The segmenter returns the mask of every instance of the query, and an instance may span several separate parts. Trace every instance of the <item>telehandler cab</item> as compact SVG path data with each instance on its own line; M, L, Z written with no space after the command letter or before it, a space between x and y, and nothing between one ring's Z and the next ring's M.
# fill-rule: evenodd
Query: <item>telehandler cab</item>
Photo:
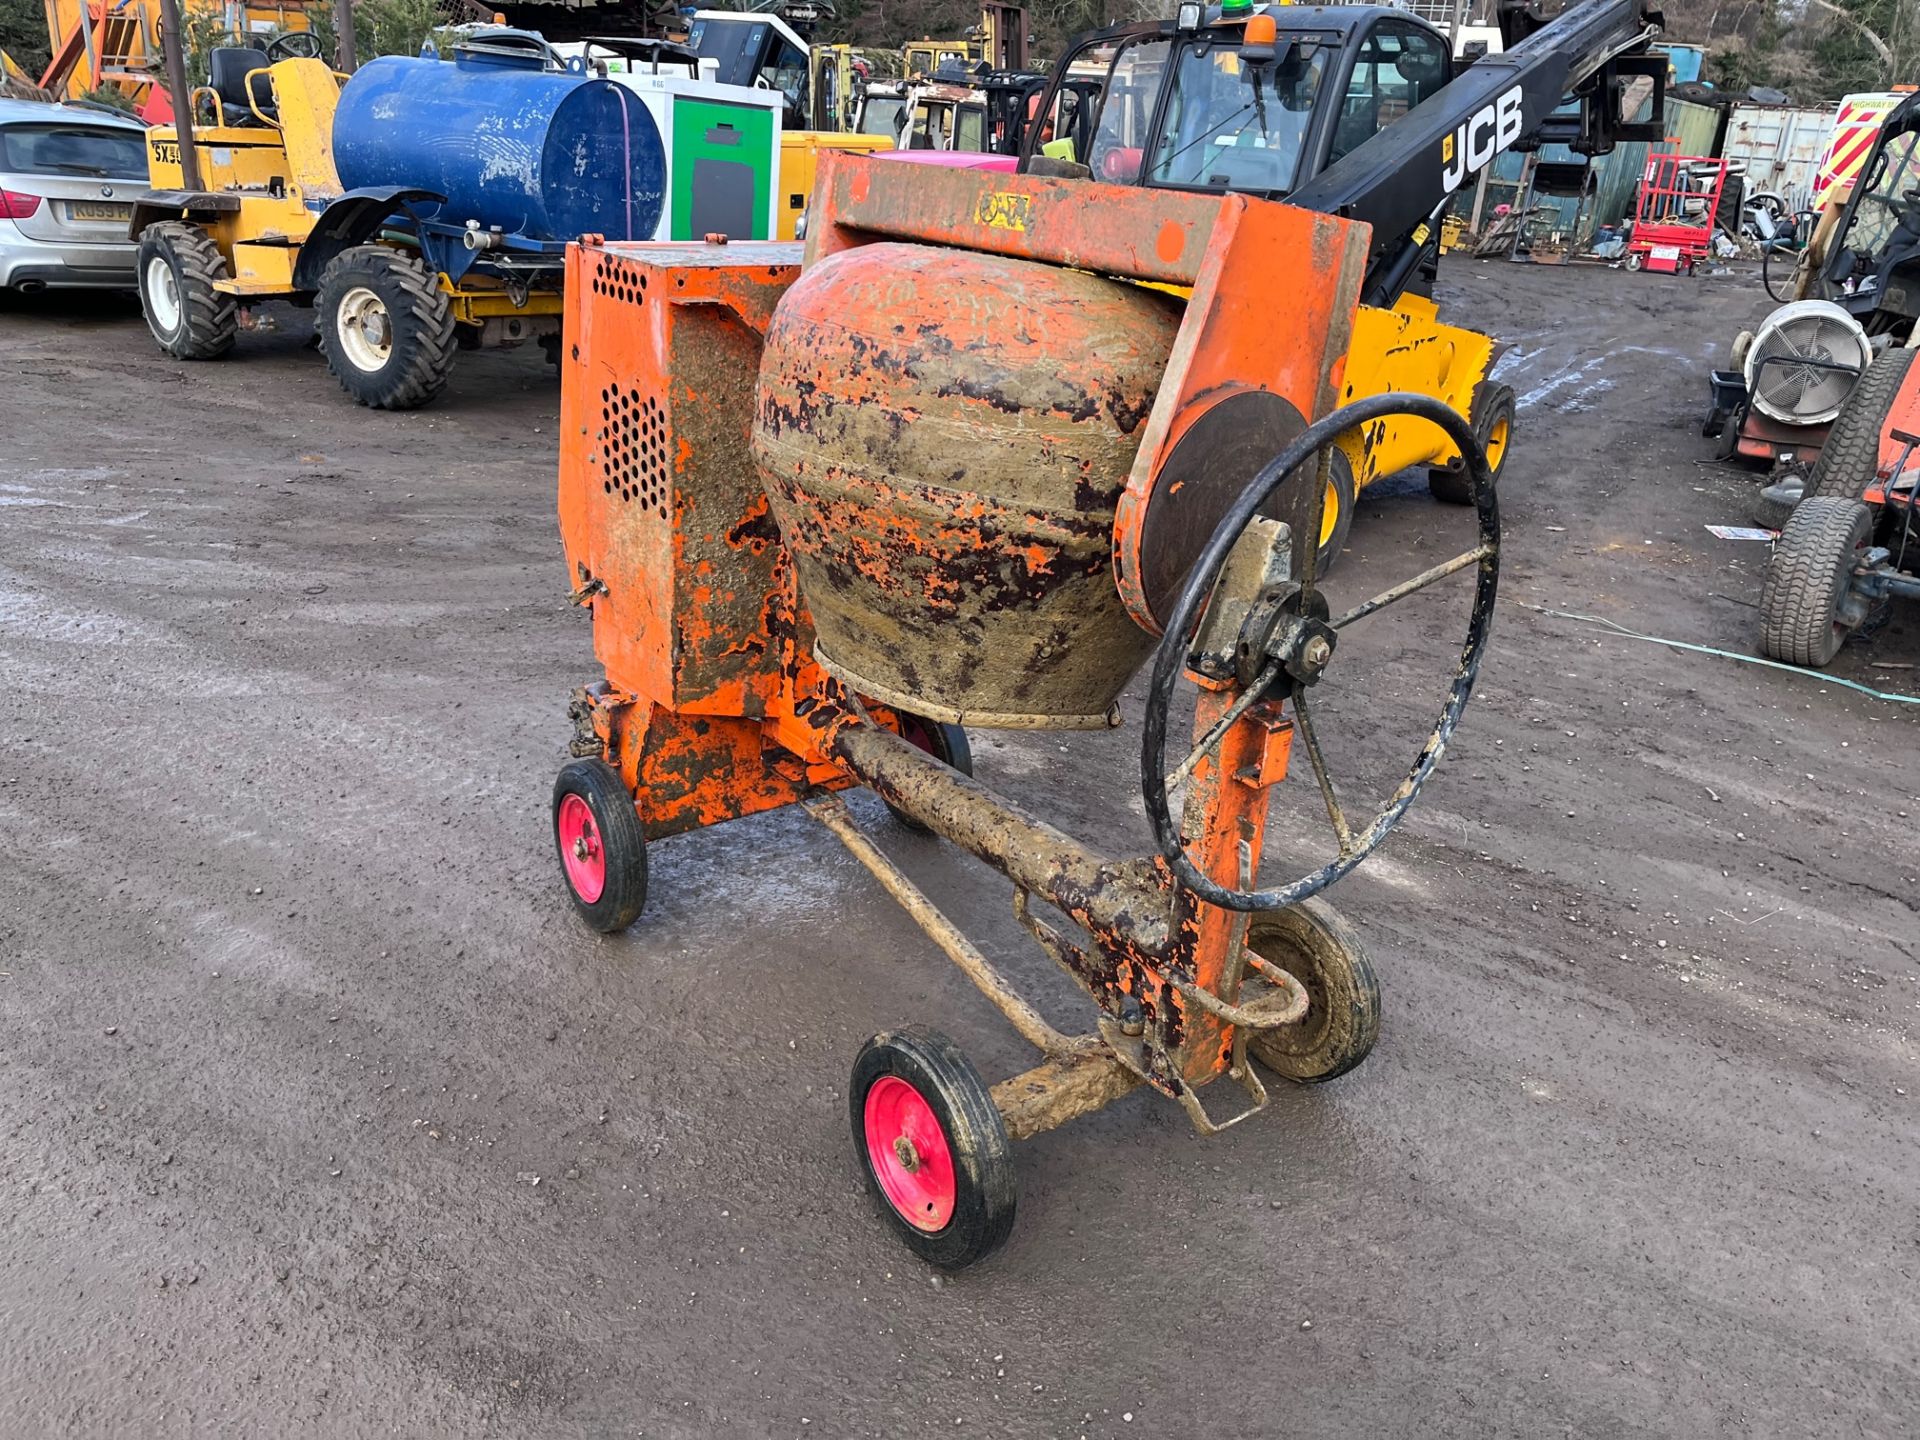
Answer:
M1442 217L1455 192L1502 151L1561 139L1584 153L1603 154L1617 141L1660 134L1665 61L1643 53L1661 18L1621 0L1575 5L1552 27L1537 5L1502 2L1499 17L1508 53L1462 66L1443 33L1403 10L1381 6L1181 5L1174 20L1113 26L1084 36L1063 55L1025 139L1021 169L1083 175L1099 183L1208 193L1241 192L1363 221L1373 228L1362 298L1344 368L1342 401L1392 392L1432 395L1467 417L1497 477L1504 465L1515 417L1514 392L1490 378L1499 348L1487 335L1442 323L1431 297ZM1333 459L1322 521L1322 569L1340 553L1357 492L1383 476L1425 465L1432 494L1448 503L1472 503L1459 449L1432 423L1406 414L1345 435ZM1254 401L1222 420L1217 442L1268 455L1305 422ZM1635 126L1621 112L1649 94L1655 121ZM1579 118L1550 116L1566 94L1590 101ZM1275 257L1279 269L1305 265L1305 257Z

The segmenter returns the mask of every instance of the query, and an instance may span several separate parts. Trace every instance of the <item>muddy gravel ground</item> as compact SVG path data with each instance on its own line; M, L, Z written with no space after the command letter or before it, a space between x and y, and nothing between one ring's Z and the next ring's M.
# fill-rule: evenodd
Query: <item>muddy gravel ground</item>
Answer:
M1699 280L1464 262L1442 290L1451 315L1504 337L1522 422L1504 491L1508 553L1494 647L1459 737L1408 823L1332 897L1366 937L1385 992L1383 1040L1367 1066L1209 1141L1147 1094L1021 1147L1020 1219L1008 1248L971 1273L937 1278L890 1238L861 1188L844 1097L859 1042L887 1025L935 1023L995 1079L1030 1063L1019 1041L824 830L788 812L658 844L648 915L625 937L598 939L572 916L550 847L547 793L568 741L567 691L596 676L586 616L569 608L554 515L556 380L535 352L466 357L434 409L396 417L347 404L287 310L219 365L167 362L124 306L41 302L0 312L0 1309L0 1434L774 1435L1912 1435L1920 1399L1920 1075L1913 1036L1920 1005L1920 711L1842 687L1920 692L1920 613L1910 609L1820 679L1657 646L1549 610L1751 655L1765 545L1714 540L1708 522L1744 523L1753 477L1712 464L1694 428L1709 366L1764 300L1749 274ZM1324 687L1328 747L1356 793L1387 788L1429 722L1466 614L1460 589L1369 620ZM1104 736L979 735L980 775L1116 854L1146 849L1132 727ZM1065 1025L1087 1017L1010 916L1007 884L860 797L860 820ZM1407 478L1369 492L1336 580L1358 594L1464 545L1464 521ZM1299 777L1282 788L1273 879L1327 842Z

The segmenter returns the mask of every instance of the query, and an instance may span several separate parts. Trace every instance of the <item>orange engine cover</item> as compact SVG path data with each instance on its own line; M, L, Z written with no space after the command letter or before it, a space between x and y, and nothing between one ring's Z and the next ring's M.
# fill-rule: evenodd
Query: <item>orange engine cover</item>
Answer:
M1111 574L1114 511L1167 365L1182 309L1170 296L1058 266L961 250L889 242L844 249L807 268L781 299L764 340L752 450L817 631L816 658L861 694L935 719L1002 727L1100 725L1153 642L1124 611Z

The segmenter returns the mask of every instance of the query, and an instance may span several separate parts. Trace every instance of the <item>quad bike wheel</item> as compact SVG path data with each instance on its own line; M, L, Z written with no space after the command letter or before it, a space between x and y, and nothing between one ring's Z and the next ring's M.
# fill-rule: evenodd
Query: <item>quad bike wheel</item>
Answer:
M573 905L592 928L604 934L624 930L639 917L646 902L648 874L645 835L632 797L614 768L596 758L571 761L557 776L552 797L552 817L557 856Z
M383 245L363 245L347 251L326 266L315 301L316 331L331 373L356 402L376 409L411 410L427 404L445 387L456 346L456 321L435 279L415 257Z
M1806 487L1807 495L1858 499L1876 478L1882 430L1897 394L1913 362L1915 351L1909 348L1889 349L1873 360L1854 385L1829 430Z
M144 315L155 338L167 353L178 359L205 360L223 357L233 346L237 331L238 299L215 289L215 282L228 276L228 265L205 230L184 222L161 222L142 231L138 251L138 284Z
M969 740L964 729L957 724L936 722L916 715L902 713L898 715L899 734L916 747L948 766L969 777L974 774ZM930 829L887 801L889 811L899 823L920 834L930 834Z
M1761 651L1771 659L1818 669L1830 663L1859 619L1848 613L1847 603L1857 554L1868 542L1872 528L1872 511L1860 500L1810 494L1795 508L1776 543L1763 582L1761 601Z
M1469 419L1475 438L1485 452L1496 485L1502 475L1515 424L1516 398L1512 389L1504 385L1483 385L1477 388L1471 405ZM1473 480L1462 462L1459 466L1435 467L1429 470L1429 490L1435 498L1445 503L1465 506L1474 504Z
M1356 931L1323 899L1313 898L1289 909L1254 915L1248 927L1247 946L1257 955L1293 975L1308 992L1308 1014L1296 1024L1256 1033L1248 1042L1248 1052L1267 1069L1295 1083L1310 1084L1332 1080L1356 1068L1374 1048L1379 1032L1381 1001L1378 981Z
M849 1090L849 1110L854 1146L870 1189L898 1235L922 1260L945 1269L960 1269L984 1259L1006 1242L1015 1218L1017 1187L1011 1142L984 1079L951 1041L932 1029L915 1027L874 1035L856 1057Z

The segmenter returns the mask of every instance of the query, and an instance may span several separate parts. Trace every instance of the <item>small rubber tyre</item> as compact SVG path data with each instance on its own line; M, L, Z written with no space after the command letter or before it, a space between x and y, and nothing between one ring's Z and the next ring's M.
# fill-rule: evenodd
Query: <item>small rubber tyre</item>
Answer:
M1774 547L1764 578L1760 605L1762 653L1769 658L1798 666L1822 668L1833 660L1853 627L1841 617L1858 551L1869 542L1874 514L1864 502L1841 497L1809 495L1794 509Z
M1316 555L1316 576L1326 576L1336 564L1346 545L1357 500L1356 487L1351 463L1344 451L1333 446L1330 450L1330 471L1326 494L1323 501L1320 543Z
M1293 975L1308 992L1309 1006L1306 1016L1296 1024L1261 1032L1248 1041L1248 1051L1257 1062L1280 1077L1302 1084L1324 1083L1347 1073L1366 1059L1378 1039L1381 1003L1378 980L1356 932L1328 903L1316 897L1285 910L1256 913L1249 924L1247 944L1257 955Z
M1731 369L1744 373L1746 359L1756 338L1755 332L1750 329L1742 329L1736 336L1731 347Z
M1016 1216L1017 1178L1011 1143L987 1085L961 1051L943 1035L921 1026L873 1035L855 1059L849 1091L849 1110L854 1146L869 1188L897 1234L922 1260L944 1269L961 1269L981 1261L1006 1242Z
M1630 272L1639 272L1643 267L1644 261L1642 255L1638 252L1633 252L1626 257L1625 268Z
M1483 384L1476 388L1468 417L1476 438L1485 451L1496 487L1503 474L1516 417L1516 397L1510 386ZM1466 506L1474 503L1473 485L1463 463L1457 460L1454 465L1430 468L1428 477L1430 493L1444 503Z
M234 346L238 325L238 299L215 289L216 281L229 277L228 265L210 236L200 227L183 222L163 222L149 226L141 234L137 255L137 277L142 310L151 332L167 354L182 360L209 360L224 357Z
M316 332L329 369L349 395L361 405L384 410L412 410L429 403L445 387L456 347L456 321L436 279L415 256L384 245L363 245L344 252L326 267L314 302Z
M937 722L904 712L897 712L899 732L909 743L970 778L973 774L973 763L969 740L964 729L956 724ZM917 833L930 834L929 828L886 801L888 810L898 822Z
M1885 350L1859 378L1832 423L1805 490L1808 495L1858 499L1876 478L1882 429L1899 390L1913 362L1915 351L1907 348Z
M569 895L582 918L596 931L613 934L629 926L641 915L647 897L648 871L645 835L633 799L616 771L601 759L579 759L566 764L555 781L552 797L552 817L556 852Z
M1749 511L1754 525L1779 532L1805 494L1805 478L1797 476L1774 481L1759 489L1755 494Z

